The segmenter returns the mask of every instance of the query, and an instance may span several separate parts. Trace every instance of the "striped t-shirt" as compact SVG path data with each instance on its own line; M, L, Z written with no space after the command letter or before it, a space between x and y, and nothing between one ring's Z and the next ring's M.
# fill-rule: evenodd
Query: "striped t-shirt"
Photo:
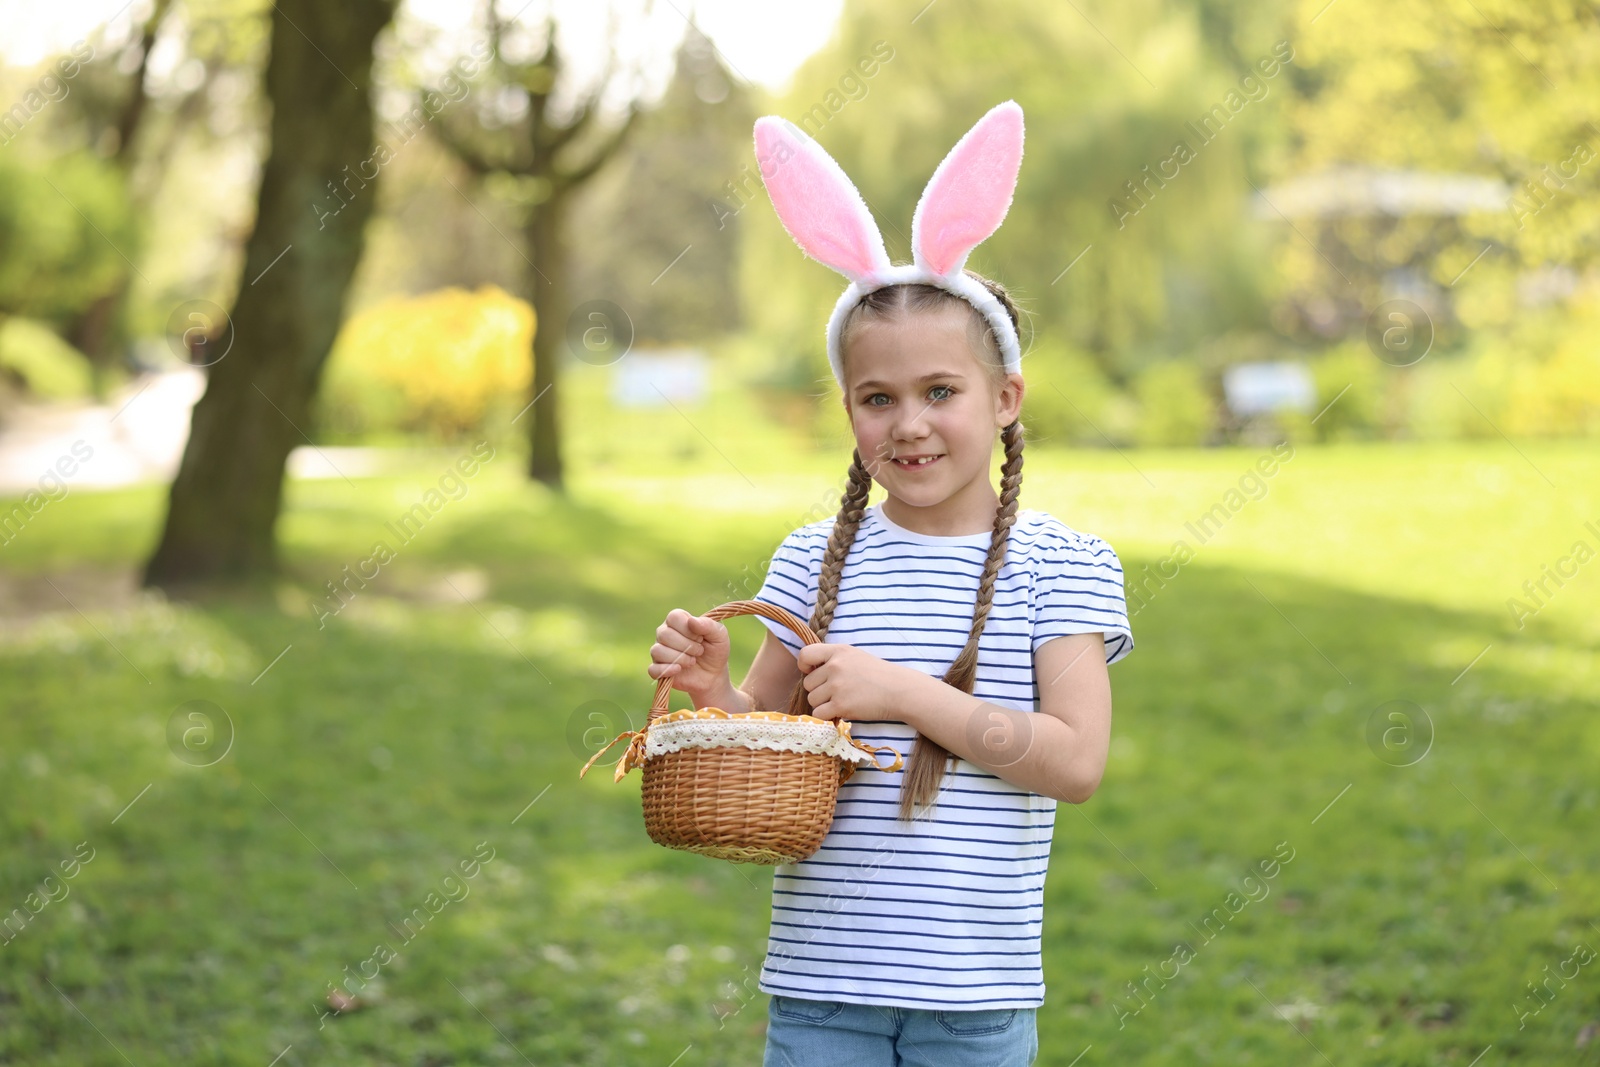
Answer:
M1045 998L1040 955L1043 892L1057 801L1015 786L961 758L947 773L931 815L906 823L896 818L903 773L861 767L840 788L834 820L820 850L804 861L775 867L769 944L758 987L769 994L928 1009L1039 1007ZM1071 529L1041 510L1019 509L980 643L974 698L1020 710L1039 711L1032 653L1052 637L1081 632L1104 632L1107 664L1121 660L1134 646L1126 613L1121 562L1106 541ZM906 530L885 518L879 504L867 508L842 571L835 614L823 641L861 647L882 658L942 678L966 641L991 533L937 537ZM808 623L815 603L821 563L835 520L830 518L796 529L778 546L757 599L784 608ZM870 745L891 745L909 760L915 730L899 721L856 721L851 736ZM801 640L780 622L761 620L794 652Z

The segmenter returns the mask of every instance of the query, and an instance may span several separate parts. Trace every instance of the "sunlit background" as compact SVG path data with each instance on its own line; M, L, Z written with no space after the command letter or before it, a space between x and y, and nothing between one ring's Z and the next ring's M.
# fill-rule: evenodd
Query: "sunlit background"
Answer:
M898 262L927 176L963 131L1000 100L1024 107L1027 149L1009 218L968 264L1006 285L1024 311L1026 467L1022 502L1112 543L1124 567L1136 651L1111 669L1117 715L1106 781L1090 803L1061 806L1047 891L1040 1063L1600 1063L1600 988L1579 947L1600 945L1595 849L1600 521L1600 13L1568 0L1189 0L483 3L279 0L0 3L0 1063L742 1063L761 1056L770 871L661 850L643 836L634 787L576 769L649 706L648 649L663 616L753 596L783 535L835 512L853 440L825 356L822 330L844 281L801 254L774 217L752 155L752 122L778 113L814 135L859 186ZM395 924L473 855L472 890L404 942ZM1297 850L1262 902L1228 906L1241 877L1284 840ZM748 663L761 629L734 622L736 660ZM1198 950L1172 975L1177 942Z

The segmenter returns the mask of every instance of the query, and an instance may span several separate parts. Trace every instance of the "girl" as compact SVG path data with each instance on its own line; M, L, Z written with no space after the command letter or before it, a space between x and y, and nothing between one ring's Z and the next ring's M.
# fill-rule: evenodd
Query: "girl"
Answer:
M1022 112L1010 101L992 110L958 144L932 177L914 214L911 265L890 266L871 215L836 163L798 129L772 117L757 122L757 158L780 219L805 251L852 279L828 326L828 351L857 444L838 517L800 527L783 539L757 598L805 618L824 643L805 647L788 628L766 619L769 632L740 688L730 684L728 631L722 623L675 609L659 628L649 671L705 705L738 713L766 707L854 722L859 741L912 752L903 772L860 771L840 787L834 823L813 857L775 868L770 941L758 988L771 994L765 1064L1030 1064L1038 1052L1035 1012L1043 1002L1040 944L1043 889L1057 802L1082 803L1099 785L1108 751L1111 705L1107 666L1132 650L1119 558L1106 542L1018 504L1023 446L1018 312L1003 287L963 268L967 253L996 229L1009 206L1021 157ZM996 430L1006 452L998 495L989 479ZM887 497L867 506L874 479Z

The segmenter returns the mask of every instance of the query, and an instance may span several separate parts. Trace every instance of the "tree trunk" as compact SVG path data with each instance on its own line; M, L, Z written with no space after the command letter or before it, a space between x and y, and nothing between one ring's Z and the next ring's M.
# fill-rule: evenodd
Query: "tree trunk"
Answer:
M271 151L263 170L256 218L232 315L232 348L210 367L207 389L192 411L190 436L172 489L164 533L144 573L144 585L171 589L202 584L260 583L277 573L275 531L288 452L306 440L309 407L341 319L345 292L362 253L364 225L374 207L373 134L370 82L374 38L394 14L391 0L356 0L324 5L311 0L280 0L272 10L271 52L264 80L272 107Z
M129 274L123 274L108 292L98 297L72 320L64 331L64 337L88 359L92 374L92 390L97 399L104 400L107 372L120 354L113 345L120 340L117 320L131 282ZM111 127L116 133L116 148L112 158L128 181L128 196L137 214L143 216L148 212L150 196L137 196L130 176L135 160L134 144L150 99L146 84L150 56L158 33L172 6L172 0L157 0L144 24L137 67L129 79L129 96Z
M564 265L568 263L562 238L568 192L557 186L548 199L532 208L524 231L535 269L529 273L529 298L535 312L532 398L539 398L528 412L530 441L529 475L559 492L564 490L559 424L560 360L566 334L567 300Z
M92 377L92 392L97 399L104 400L108 372L115 357L112 340L113 328L129 284L129 277L125 275L115 283L114 289L94 299L67 328L66 340L85 356L90 366Z

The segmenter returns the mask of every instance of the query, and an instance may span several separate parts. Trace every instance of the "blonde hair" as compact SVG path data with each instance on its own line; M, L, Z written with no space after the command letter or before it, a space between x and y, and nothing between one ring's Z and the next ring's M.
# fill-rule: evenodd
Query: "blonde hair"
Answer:
M1024 433L1020 418L1006 425L1001 432L1005 453L997 511L967 641L941 680L955 688L972 695L976 677L980 638L989 615L996 578L1005 560L1010 528L1015 524L1022 477ZM925 284L904 284L875 289L850 310L841 329L841 354L847 352L849 335L856 322L886 320L956 305L968 309L982 330L980 361L998 383L1005 378L998 342L984 317L966 301L948 290ZM872 484L871 475L855 448L841 505L822 561L817 601L808 625L820 637L825 637L835 612L842 569L863 517ZM954 754L919 731L904 773L899 808L899 819L907 821L936 798ZM994 294L1018 329L1018 308L1000 284L968 270L967 274ZM810 710L803 679L790 696L789 714L807 714Z

